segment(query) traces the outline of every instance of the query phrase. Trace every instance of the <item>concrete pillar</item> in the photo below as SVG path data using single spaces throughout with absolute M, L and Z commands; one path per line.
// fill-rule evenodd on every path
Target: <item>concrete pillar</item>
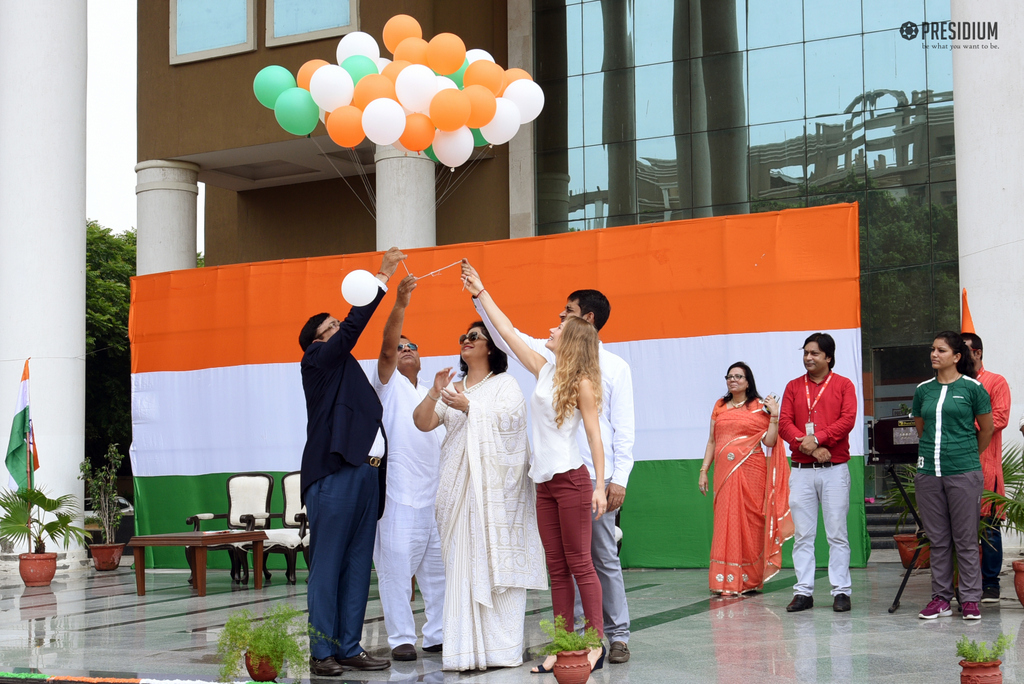
M 135 168 L 137 175 L 137 275 L 141 275 L 196 267 L 197 245 L 197 227 L 198 165 L 189 162 L 155 160 L 139 163 Z
M 528 237 L 536 235 L 538 221 L 535 212 L 537 201 L 535 188 L 537 183 L 535 167 L 535 121 L 522 127 L 508 144 L 509 164 L 509 238 Z M 508 0 L 508 66 L 522 68 L 533 75 L 534 36 L 533 31 L 534 21 L 532 0 Z M 551 106 L 550 93 L 547 106 Z M 568 198 L 566 193 L 565 202 L 567 208 Z
M 970 308 L 977 333 L 985 342 L 984 359 L 985 367 L 1006 377 L 1014 400 L 1008 426 L 1003 435 L 1004 445 L 1021 442 L 1017 424 L 1024 412 L 1024 357 L 1020 352 L 1020 341 L 1024 335 L 1024 311 L 1019 302 L 1024 289 L 1024 229 L 1020 218 L 1024 215 L 1024 174 L 1020 165 L 1024 155 L 1024 138 L 1020 126 L 1020 104 L 1024 99 L 1024 44 L 1018 38 L 1024 30 L 1024 6 L 1017 0 L 992 0 L 983 4 L 968 0 L 953 0 L 951 8 L 953 22 L 998 22 L 998 35 L 995 39 L 961 42 L 983 44 L 979 49 L 954 49 L 953 64 L 960 285 L 968 290 Z
M 25 358 L 31 357 L 31 407 L 41 466 L 36 475 L 37 485 L 53 496 L 71 494 L 82 504 L 83 484 L 77 479 L 84 454 L 85 370 L 86 133 L 87 3 L 61 0 L 0 1 L 0 149 L 0 397 L 0 433 L 8 435 Z M 8 485 L 5 469 L 0 487 Z M 64 551 L 49 544 L 48 551 Z
M 400 151 L 391 146 L 377 146 L 375 154 L 376 178 L 377 250 L 386 250 L 393 246 L 405 249 L 436 246 L 435 177 L 435 163 L 425 156 Z

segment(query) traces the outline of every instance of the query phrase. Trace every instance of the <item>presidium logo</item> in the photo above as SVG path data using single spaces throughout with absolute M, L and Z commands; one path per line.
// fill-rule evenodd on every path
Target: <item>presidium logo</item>
M 916 23 L 908 20 L 900 26 L 899 32 L 904 39 L 909 41 L 921 36 L 924 46 L 942 49 L 960 48 L 973 49 L 999 49 L 995 43 L 982 43 L 978 41 L 994 41 L 998 39 L 998 22 L 970 21 L 949 21 Z M 960 41 L 955 44 L 938 41 Z

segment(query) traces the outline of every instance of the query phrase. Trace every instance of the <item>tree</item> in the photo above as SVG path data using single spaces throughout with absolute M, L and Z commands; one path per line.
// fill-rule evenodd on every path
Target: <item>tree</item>
M 86 388 L 85 455 L 92 462 L 100 464 L 110 444 L 121 444 L 120 452 L 125 455 L 131 442 L 131 372 L 128 324 L 130 301 L 130 278 L 136 274 L 136 232 L 132 230 L 118 235 L 93 220 L 87 224 L 86 285 Z

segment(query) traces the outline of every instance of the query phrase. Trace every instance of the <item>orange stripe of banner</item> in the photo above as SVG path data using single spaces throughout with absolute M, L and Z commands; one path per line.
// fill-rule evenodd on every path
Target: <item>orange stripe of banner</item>
M 573 289 L 594 288 L 606 293 L 612 304 L 612 314 L 600 337 L 606 342 L 789 330 L 857 328 L 860 324 L 857 204 L 844 204 L 778 212 L 670 222 L 540 237 L 409 250 L 406 264 L 413 274 L 424 274 L 466 257 L 479 270 L 485 286 L 519 328 L 535 336 L 546 336 Z M 381 254 L 375 253 L 210 267 L 133 278 L 130 329 L 133 372 L 176 371 L 246 364 L 298 362 L 302 355 L 296 338 L 310 315 L 325 311 L 343 319 L 349 308 L 340 295 L 341 280 L 351 269 L 379 270 Z M 419 283 L 405 318 L 404 332 L 420 345 L 423 356 L 457 354 L 457 338 L 476 317 L 469 295 L 461 291 L 458 266 Z M 357 358 L 376 358 L 394 293 L 388 293 L 354 350 Z M 405 271 L 400 266 L 389 287 L 394 290 Z

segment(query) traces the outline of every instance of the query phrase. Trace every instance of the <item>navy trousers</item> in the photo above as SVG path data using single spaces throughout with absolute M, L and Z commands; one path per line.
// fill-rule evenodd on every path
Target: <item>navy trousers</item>
M 982 583 L 983 589 L 994 589 L 998 591 L 1000 587 L 999 574 L 1002 570 L 1003 558 L 1000 519 L 986 516 L 985 520 L 992 526 L 985 531 L 985 539 L 981 542 L 982 554 Z
M 346 464 L 342 469 L 313 483 L 306 491 L 305 501 L 310 528 L 311 553 L 307 599 L 310 626 L 333 641 L 311 638 L 310 651 L 312 657 L 321 660 L 331 656 L 341 659 L 356 656 L 363 650 L 360 644 L 368 596 L 379 499 L 378 469 L 369 465 L 351 466 Z

